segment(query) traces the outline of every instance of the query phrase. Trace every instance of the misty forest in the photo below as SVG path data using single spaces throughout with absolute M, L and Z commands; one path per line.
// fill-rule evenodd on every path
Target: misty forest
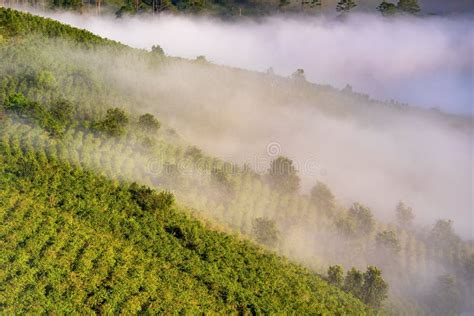
M 256 315 L 474 315 L 473 150 L 474 3 L 467 1 L 405 0 L 0 0 L 0 277 L 0 315 L 183 314 Z

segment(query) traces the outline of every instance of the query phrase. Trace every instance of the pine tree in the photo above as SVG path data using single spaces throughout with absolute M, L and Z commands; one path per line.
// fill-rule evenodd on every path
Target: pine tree
M 352 9 L 358 5 L 353 1 L 351 0 L 340 0 L 337 5 L 336 10 L 338 12 L 344 13 L 348 12 Z
M 383 1 L 377 8 L 377 9 L 382 15 L 387 16 L 395 14 L 397 11 L 397 6 L 394 4 L 389 2 Z
M 421 10 L 419 5 L 418 4 L 417 0 L 399 0 L 398 4 L 397 5 L 398 9 L 404 12 L 411 14 L 418 14 L 420 11 Z

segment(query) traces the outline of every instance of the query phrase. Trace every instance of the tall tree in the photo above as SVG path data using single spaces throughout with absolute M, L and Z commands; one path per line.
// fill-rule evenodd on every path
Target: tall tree
M 361 204 L 356 202 L 351 207 L 349 211 L 349 216 L 355 223 L 356 228 L 357 232 L 361 235 L 368 235 L 373 231 L 375 224 L 373 217 L 372 212 L 369 208 Z
M 362 272 L 353 267 L 352 269 L 348 271 L 344 281 L 344 290 L 351 293 L 355 296 L 360 298 L 361 296 L 363 283 L 364 279 L 363 274 Z
M 399 225 L 400 226 L 406 228 L 410 227 L 412 224 L 414 217 L 413 211 L 411 207 L 406 206 L 401 200 L 397 205 L 395 212 L 396 212 L 396 218 Z
M 392 3 L 384 1 L 377 7 L 377 10 L 385 16 L 389 16 L 394 14 L 398 11 L 397 6 L 393 3 Z
M 381 272 L 378 268 L 373 266 L 369 266 L 363 276 L 364 282 L 362 290 L 362 300 L 367 304 L 375 308 L 380 308 L 382 302 L 387 296 L 388 289 L 388 285 L 382 277 Z
M 430 233 L 430 242 L 433 247 L 447 251 L 452 251 L 456 249 L 460 241 L 460 237 L 456 234 L 452 225 L 453 224 L 452 220 L 440 219 L 435 224 Z
M 311 202 L 317 207 L 318 211 L 322 211 L 331 214 L 335 207 L 335 200 L 334 196 L 329 188 L 323 183 L 318 181 L 311 191 Z
M 328 279 L 330 283 L 340 288 L 343 286 L 344 278 L 344 273 L 343 268 L 339 265 L 333 265 L 335 266 L 330 266 L 328 269 Z
M 253 228 L 252 226 L 253 233 L 257 241 L 262 244 L 266 245 L 270 247 L 274 247 L 277 245 L 279 238 L 279 232 L 274 221 L 270 219 L 266 218 L 256 218 L 253 223 Z
M 297 171 L 293 164 L 293 161 L 283 156 L 279 156 L 279 157 L 272 161 L 268 174 L 270 185 L 276 190 L 282 193 L 294 193 L 298 191 L 300 184 L 300 179 L 298 175 L 297 176 Z
M 455 279 L 450 275 L 441 275 L 438 279 L 431 296 L 430 305 L 433 314 L 438 315 L 459 315 L 461 312 L 461 294 L 456 283 Z
M 353 1 L 351 0 L 341 0 L 337 3 L 336 10 L 337 12 L 346 13 L 350 11 L 352 9 L 358 5 Z
M 418 14 L 421 10 L 417 0 L 399 0 L 398 4 L 397 5 L 398 9 L 404 12 L 411 14 Z
M 394 231 L 384 231 L 383 232 L 379 232 L 376 236 L 376 246 L 379 251 L 386 252 L 387 255 L 393 255 L 399 253 L 401 249 L 400 243 Z

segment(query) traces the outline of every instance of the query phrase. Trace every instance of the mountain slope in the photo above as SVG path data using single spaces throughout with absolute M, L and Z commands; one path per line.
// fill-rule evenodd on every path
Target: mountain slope
M 252 314 L 261 313 L 332 314 L 370 314 L 370 310 L 357 299 L 322 280 L 318 275 L 236 237 L 212 229 L 188 215 L 190 210 L 173 205 L 170 194 L 155 192 L 145 187 L 129 183 L 120 171 L 112 172 L 112 180 L 100 175 L 86 164 L 87 146 L 72 146 L 70 132 L 88 135 L 85 140 L 113 142 L 113 147 L 121 147 L 120 134 L 108 135 L 119 130 L 98 121 L 100 109 L 91 105 L 115 101 L 115 96 L 103 93 L 103 86 L 95 81 L 92 74 L 54 57 L 65 45 L 49 39 L 57 50 L 54 54 L 50 47 L 45 46 L 46 38 L 31 37 L 28 32 L 36 32 L 50 36 L 60 36 L 88 49 L 97 48 L 95 44 L 88 45 L 88 37 L 96 44 L 108 43 L 83 32 L 26 14 L 0 9 L 0 30 L 6 43 L 2 50 L 1 84 L 0 123 L 0 240 L 2 251 L 0 255 L 0 312 L 5 314 L 42 313 L 64 314 L 75 313 L 189 313 L 206 312 Z M 159 141 L 159 136 L 128 132 L 130 137 L 149 142 Z M 117 156 L 92 157 L 101 166 L 115 163 Z M 65 76 L 60 90 L 54 71 Z M 36 61 L 28 57 L 28 51 L 37 55 Z
M 2 292 L 0 306 L 3 313 L 61 313 L 156 312 L 203 311 L 251 313 L 294 312 L 309 314 L 329 314 L 368 313 L 367 308 L 351 296 L 329 285 L 314 274 L 231 236 L 208 229 L 178 208 L 162 204 L 161 208 L 147 209 L 139 206 L 141 200 L 132 194 L 138 188 L 125 184 L 118 184 L 89 172 L 57 161 L 41 150 L 37 151 L 20 147 L 20 140 L 33 139 L 34 129 L 18 127 L 14 136 L 6 133 L 11 126 L 3 121 L 0 148 L 0 205 L 2 254 L 0 259 Z M 145 193 L 149 196 L 162 197 L 154 193 Z
M 447 128 L 463 134 L 473 129 L 469 119 L 397 104 L 377 102 L 366 96 L 287 78 L 212 65 L 204 60 L 188 60 L 166 57 L 158 50 L 148 52 L 115 45 L 99 38 L 94 46 L 80 40 L 89 33 L 26 14 L 1 10 L 0 31 L 4 39 L 0 49 L 0 113 L 10 125 L 5 130 L 10 147 L 21 148 L 23 152 L 44 152 L 42 161 L 56 161 L 73 166 L 74 170 L 85 170 L 122 184 L 125 191 L 132 180 L 159 190 L 173 190 L 179 205 L 193 208 L 193 213 L 245 236 L 264 243 L 255 232 L 254 226 L 258 219 L 265 218 L 274 224 L 279 236 L 271 248 L 322 274 L 326 272 L 329 265 L 340 264 L 347 268 L 365 269 L 369 265 L 379 266 L 390 286 L 389 299 L 402 314 L 435 313 L 438 308 L 434 302 L 444 305 L 440 310 L 460 308 L 459 296 L 464 297 L 465 310 L 472 308 L 470 278 L 474 256 L 472 246 L 447 234 L 452 243 L 443 241 L 446 236 L 440 235 L 439 242 L 432 242 L 432 231 L 378 221 L 367 208 L 371 226 L 361 235 L 354 214 L 334 196 L 324 203 L 299 192 L 283 192 L 269 184 L 266 162 L 261 165 L 265 170 L 233 164 L 199 150 L 204 147 L 215 156 L 214 148 L 230 149 L 231 145 L 246 159 L 256 151 L 240 145 L 250 139 L 254 146 L 264 150 L 268 143 L 257 142 L 263 131 L 279 141 L 285 152 L 290 140 L 301 148 L 319 147 L 327 140 L 336 144 L 334 136 L 342 125 L 327 125 L 327 118 L 360 126 L 366 131 L 374 129 L 381 141 L 388 142 L 387 130 L 417 126 Z M 450 295 L 452 289 L 444 287 L 448 300 L 437 299 L 440 292 L 432 283 L 438 275 L 449 273 L 457 278 L 453 290 L 461 295 Z M 297 115 L 313 114 L 311 124 L 319 126 L 319 132 L 292 134 L 296 130 L 310 128 Z M 161 120 L 161 128 L 144 128 L 141 120 L 148 111 Z M 276 115 L 285 116 L 284 120 L 274 120 L 273 130 L 265 122 Z M 344 176 L 347 183 L 367 179 L 367 174 L 359 177 Z M 63 28 L 68 31 L 48 34 L 49 21 L 54 29 Z M 341 157 L 354 152 L 354 148 L 342 147 Z M 300 126 L 294 130 L 287 125 L 292 117 Z M 303 138 L 314 142 L 305 147 L 298 143 Z M 75 204 L 83 205 L 82 198 L 71 196 Z M 17 27 L 11 25 L 12 15 L 16 15 Z M 169 228 L 170 234 L 186 236 Z M 43 25 L 37 32 L 32 25 Z M 214 299 L 202 297 L 203 301 L 210 302 Z M 215 304 L 215 309 L 221 311 L 222 306 Z M 259 303 L 260 309 L 269 307 Z M 386 192 L 380 197 L 387 199 Z

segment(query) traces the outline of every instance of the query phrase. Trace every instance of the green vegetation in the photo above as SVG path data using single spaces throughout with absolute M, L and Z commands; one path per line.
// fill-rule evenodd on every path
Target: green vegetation
M 32 150 L 21 146 L 20 142 L 36 141 L 35 137 L 44 137 L 35 130 L 22 125 L 6 124 L 0 129 L 0 166 L 1 170 L 0 213 L 2 224 L 0 231 L 2 247 L 0 258 L 2 293 L 0 299 L 1 313 L 19 313 L 136 313 L 140 312 L 159 313 L 189 312 L 250 313 L 296 312 L 301 313 L 369 313 L 362 303 L 331 286 L 312 273 L 236 238 L 210 229 L 187 215 L 185 211 L 173 205 L 173 196 L 169 193 L 157 193 L 145 187 L 118 183 L 58 160 L 44 149 Z
M 175 194 L 128 181 L 127 166 L 122 162 L 131 155 L 112 155 L 134 139 L 134 151 L 146 152 L 138 143 L 148 139 L 153 148 L 166 146 L 157 134 L 160 124 L 154 116 L 147 114 L 138 116 L 110 105 L 115 102 L 114 94 L 97 82 L 93 73 L 75 66 L 61 45 L 51 39 L 10 32 L 11 15 L 21 25 L 40 25 L 39 33 L 46 29 L 48 21 L 9 10 L 0 9 L 0 30 L 9 36 L 7 44 L 0 47 L 0 114 L 0 205 L 1 229 L 0 282 L 2 289 L 0 308 L 2 314 L 33 314 L 182 313 L 257 314 L 282 313 L 315 314 L 371 314 L 370 309 L 354 297 L 330 285 L 316 274 L 307 270 L 234 235 L 218 231 L 211 221 L 207 224 L 194 218 L 192 210 L 175 203 Z M 230 181 L 223 169 L 219 168 L 212 174 L 216 182 L 223 183 Z M 198 163 L 204 156 L 197 148 L 191 149 L 185 154 Z M 74 30 L 65 37 L 75 45 L 83 40 Z M 37 56 L 22 67 L 22 62 L 30 54 Z M 41 49 L 47 49 L 49 54 L 40 54 Z M 137 129 L 132 130 L 133 122 L 138 122 Z M 56 82 L 64 82 L 60 90 Z M 51 42 L 58 51 L 51 50 Z
M 291 160 L 283 156 L 279 156 L 279 157 L 273 160 L 270 167 L 268 171 L 268 180 L 271 187 L 275 190 L 283 193 L 286 192 L 294 193 L 298 191 L 300 186 L 300 180 L 297 174 L 297 171 Z
M 416 15 L 420 13 L 421 9 L 419 5 L 417 0 L 401 0 L 396 4 L 390 2 L 384 1 L 376 9 L 385 16 L 391 16 L 398 13 Z
M 344 273 L 342 267 L 338 265 L 334 266 L 330 266 L 328 270 L 328 279 L 330 283 L 341 288 L 359 298 L 367 304 L 377 309 L 379 308 L 387 296 L 388 290 L 388 286 L 384 279 L 382 278 L 380 270 L 372 266 L 367 267 L 367 272 L 363 273 L 354 268 L 348 271 L 346 276 L 344 279 Z
M 279 238 L 279 233 L 276 227 L 275 222 L 269 219 L 265 218 L 256 218 L 253 224 L 253 232 L 257 241 L 262 244 L 272 248 L 276 246 L 278 242 Z
M 139 106 L 144 100 L 136 96 L 147 91 L 138 84 L 136 94 L 107 70 L 110 65 L 158 71 L 172 62 L 205 70 L 213 75 L 218 67 L 206 62 L 176 60 L 157 53 L 131 49 L 55 22 L 10 10 L 0 9 L 0 34 L 4 40 L 0 45 L 0 210 L 4 225 L 0 234 L 3 251 L 0 264 L 2 273 L 1 313 L 50 312 L 65 313 L 80 310 L 89 313 L 137 312 L 141 310 L 152 312 L 282 313 L 363 314 L 370 311 L 355 297 L 383 311 L 388 305 L 403 314 L 430 314 L 470 309 L 474 261 L 472 246 L 457 236 L 448 220 L 442 220 L 429 229 L 421 229 L 412 223 L 414 211 L 404 205 L 393 212 L 397 222 L 384 224 L 374 217 L 370 208 L 359 203 L 348 208 L 341 204 L 326 185 L 319 182 L 308 196 L 301 194 L 297 167 L 289 158 L 277 157 L 265 174 L 212 157 L 183 140 L 169 127 L 165 117 L 146 114 L 152 108 Z M 361 104 L 368 101 L 371 113 L 379 114 L 380 108 L 422 116 L 438 117 L 444 114 L 418 110 L 394 104 L 382 104 L 348 91 L 342 92 L 296 80 L 276 78 L 277 87 L 297 89 L 298 95 L 307 99 L 328 94 L 330 102 L 321 105 L 320 111 L 343 116 L 369 112 Z M 311 252 L 302 263 L 312 270 L 306 270 L 243 240 L 250 239 L 294 259 L 292 240 L 285 240 L 288 235 L 302 229 L 315 232 L 308 241 Z M 343 282 L 337 269 L 328 280 L 353 295 L 342 292 L 319 278 L 316 272 L 323 273 L 334 263 L 350 268 Z M 434 272 L 448 275 L 453 281 L 436 283 L 442 291 L 430 292 Z M 264 83 L 268 75 L 225 69 L 247 78 L 256 77 Z M 449 124 L 464 126 L 457 118 L 444 115 Z M 390 252 L 390 262 L 378 257 L 379 250 Z M 160 114 L 165 100 L 157 100 L 156 105 Z M 378 265 L 364 273 L 358 270 Z M 445 292 L 447 300 L 437 299 Z
M 341 0 L 337 3 L 336 10 L 337 11 L 342 13 L 346 13 L 348 12 L 357 6 L 355 2 L 351 0 Z

